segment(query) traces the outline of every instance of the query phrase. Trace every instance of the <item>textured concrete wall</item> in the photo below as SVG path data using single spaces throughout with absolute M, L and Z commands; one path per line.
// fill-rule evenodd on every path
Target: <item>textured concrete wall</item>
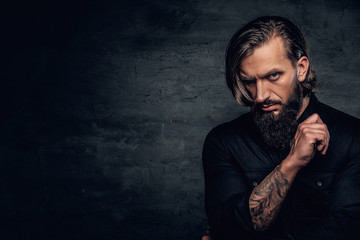
M 360 118 L 359 98 L 360 78 L 360 30 L 360 5 L 355 1 L 288 1 L 284 0 L 266 1 L 196 1 L 135 0 L 137 1 L 30 2 L 9 6 L 5 12 L 6 25 L 3 40 L 1 104 L 4 116 L 1 120 L 0 169 L 1 237 L 11 239 L 200 239 L 205 227 L 203 176 L 201 162 L 201 148 L 207 132 L 218 124 L 232 119 L 248 110 L 237 105 L 226 88 L 224 78 L 224 52 L 230 37 L 242 25 L 256 17 L 264 15 L 283 15 L 300 25 L 308 40 L 313 64 L 317 71 L 319 82 L 318 99 Z

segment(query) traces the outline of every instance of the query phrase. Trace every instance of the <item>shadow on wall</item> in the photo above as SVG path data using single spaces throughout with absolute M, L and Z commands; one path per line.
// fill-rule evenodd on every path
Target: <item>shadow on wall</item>
M 359 5 L 356 1 L 311 1 L 303 2 L 277 1 L 273 2 L 263 1 L 144 1 L 50 1 L 25 1 L 21 4 L 9 3 L 3 15 L 6 34 L 1 38 L 6 49 L 2 52 L 1 90 L 0 101 L 2 105 L 0 157 L 1 164 L 0 199 L 0 239 L 7 239 L 199 239 L 206 228 L 201 151 L 204 138 L 209 130 L 219 124 L 232 119 L 248 110 L 237 105 L 226 88 L 224 77 L 224 53 L 230 37 L 243 24 L 260 15 L 285 15 L 301 26 L 308 38 L 313 59 L 321 83 L 318 95 L 319 99 L 355 116 L 360 116 L 359 106 L 348 102 L 357 103 L 359 89 L 358 68 L 360 57 L 352 54 L 359 51 L 358 13 Z

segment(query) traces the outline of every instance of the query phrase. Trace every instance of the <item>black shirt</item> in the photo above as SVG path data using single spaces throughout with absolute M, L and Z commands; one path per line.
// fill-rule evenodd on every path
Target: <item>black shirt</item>
M 249 198 L 253 188 L 263 180 L 288 155 L 290 148 L 281 151 L 266 148 L 253 123 L 251 113 L 247 113 L 232 121 L 218 126 L 209 133 L 205 141 L 203 151 L 203 163 L 205 179 L 205 205 L 212 238 L 225 240 L 232 239 L 242 240 L 251 239 L 304 239 L 308 240 L 317 239 L 355 239 L 356 230 L 360 230 L 360 120 L 330 107 L 322 103 L 313 95 L 307 108 L 298 120 L 299 124 L 314 113 L 318 113 L 320 117 L 327 126 L 330 134 L 329 146 L 326 155 L 321 155 L 318 151 L 308 165 L 299 171 L 276 219 L 269 229 L 263 232 L 257 232 L 253 229 L 249 209 Z

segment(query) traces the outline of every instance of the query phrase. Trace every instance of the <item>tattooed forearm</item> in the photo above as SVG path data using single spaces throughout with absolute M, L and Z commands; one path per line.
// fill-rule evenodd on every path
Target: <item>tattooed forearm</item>
M 287 179 L 284 175 L 280 170 L 280 166 L 278 166 L 255 188 L 254 188 L 250 197 L 249 202 L 250 213 L 255 230 L 260 231 L 266 230 L 275 219 L 281 207 L 281 205 L 286 196 L 289 189 L 293 180 L 294 179 Z

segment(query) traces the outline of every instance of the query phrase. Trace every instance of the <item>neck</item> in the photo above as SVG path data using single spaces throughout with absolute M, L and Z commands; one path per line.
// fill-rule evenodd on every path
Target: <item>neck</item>
M 305 110 L 309 104 L 310 100 L 310 97 L 306 96 L 308 97 L 303 98 L 302 105 L 302 106 L 297 117 L 297 119 L 300 117 Z

